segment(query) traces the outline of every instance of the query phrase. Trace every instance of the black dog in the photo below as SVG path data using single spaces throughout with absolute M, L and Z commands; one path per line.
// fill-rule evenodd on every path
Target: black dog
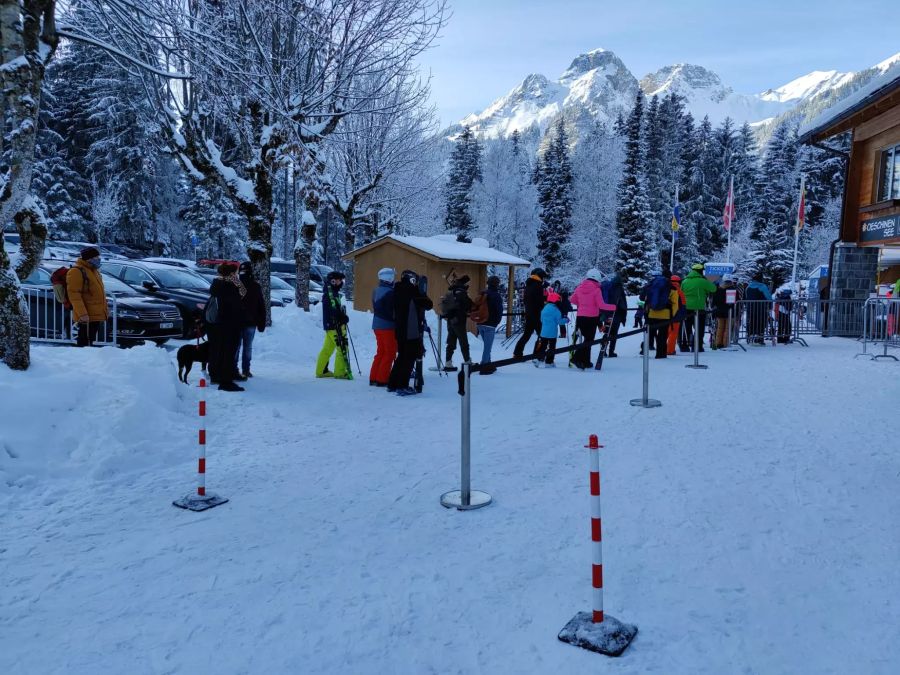
M 188 384 L 187 377 L 192 368 L 192 364 L 200 361 L 202 370 L 206 370 L 208 361 L 209 349 L 209 342 L 204 342 L 196 345 L 185 345 L 179 348 L 177 352 L 177 358 L 179 369 L 178 377 L 183 383 Z

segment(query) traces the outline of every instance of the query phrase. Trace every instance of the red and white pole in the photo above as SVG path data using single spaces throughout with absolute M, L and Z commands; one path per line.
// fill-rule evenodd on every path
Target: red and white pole
M 229 500 L 215 493 L 206 491 L 205 479 L 206 469 L 206 418 L 207 410 L 205 396 L 207 384 L 206 379 L 201 378 L 199 383 L 200 393 L 198 404 L 199 427 L 198 432 L 198 439 L 199 453 L 197 475 L 197 484 L 196 493 L 192 492 L 173 502 L 173 506 L 194 511 L 202 511 L 228 502 Z
M 592 618 L 594 623 L 600 623 L 604 622 L 603 601 L 602 539 L 599 460 L 599 451 L 600 447 L 597 435 L 590 435 L 588 448 L 590 452 L 591 529 L 592 551 L 592 581 L 593 609 Z
M 199 404 L 199 429 L 198 440 L 199 448 L 198 471 L 198 480 L 197 495 L 200 497 L 206 497 L 205 482 L 205 467 L 206 430 L 205 426 L 206 408 L 205 394 L 206 382 L 205 378 L 201 378 L 199 384 L 201 390 Z

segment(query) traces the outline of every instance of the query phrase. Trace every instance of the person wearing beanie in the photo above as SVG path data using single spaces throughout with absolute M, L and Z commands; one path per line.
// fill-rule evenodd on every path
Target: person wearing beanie
M 376 340 L 376 353 L 371 366 L 369 381 L 370 386 L 387 387 L 389 382 L 390 373 L 397 353 L 397 342 L 395 332 L 394 305 L 394 290 L 395 270 L 391 268 L 382 268 L 378 273 L 379 284 L 373 289 L 372 296 L 373 316 L 372 327 Z
M 681 285 L 686 300 L 687 315 L 684 322 L 686 340 L 689 350 L 693 350 L 695 316 L 699 321 L 699 351 L 703 352 L 703 340 L 706 324 L 706 310 L 708 298 L 716 292 L 716 286 L 704 277 L 704 265 L 700 263 L 695 263 Z
M 217 384 L 220 390 L 232 392 L 245 390 L 234 382 L 239 378 L 236 355 L 241 339 L 241 330 L 244 318 L 243 301 L 248 291 L 238 276 L 238 265 L 231 263 L 222 263 L 217 268 L 218 276 L 213 281 L 210 288 L 210 298 L 207 304 L 206 324 L 209 346 L 209 356 L 208 369 L 211 383 Z
M 249 261 L 245 261 L 240 264 L 238 271 L 238 276 L 246 291 L 241 300 L 243 315 L 240 333 L 238 337 L 238 347 L 235 353 L 235 370 L 238 370 L 239 360 L 241 368 L 236 379 L 244 381 L 252 377 L 251 369 L 252 347 L 256 332 L 264 333 L 266 325 L 266 306 L 264 301 L 261 287 L 254 277 L 252 266 Z
M 543 268 L 535 268 L 525 283 L 524 296 L 524 321 L 523 334 L 514 347 L 513 357 L 522 357 L 526 346 L 532 335 L 536 333 L 538 338 L 534 348 L 536 353 L 540 342 L 540 319 L 544 304 L 545 297 L 544 290 L 548 285 L 545 280 L 547 275 Z
M 608 303 L 604 300 L 601 286 L 602 274 L 595 267 L 588 271 L 585 279 L 574 291 L 569 298 L 570 302 L 577 307 L 576 322 L 576 330 L 581 336 L 581 345 L 574 351 L 571 363 L 581 370 L 593 367 L 591 359 L 591 344 L 595 337 L 599 323 L 600 312 L 616 312 L 616 306 Z
M 541 315 L 540 347 L 533 362 L 536 367 L 540 367 L 542 361 L 545 368 L 555 368 L 554 358 L 560 328 L 568 323 L 568 317 L 562 313 L 562 296 L 555 291 L 550 290 L 547 295 L 545 305 Z
M 452 358 L 458 342 L 464 362 L 470 363 L 471 361 L 467 330 L 467 320 L 473 304 L 468 295 L 469 276 L 463 275 L 453 281 L 448 291 L 441 301 L 441 309 L 442 317 L 447 320 L 448 332 L 446 349 L 445 370 L 451 371 L 457 369 L 453 366 Z
M 100 252 L 96 247 L 88 246 L 81 250 L 80 256 L 75 263 L 66 273 L 66 288 L 69 301 L 72 306 L 72 316 L 78 324 L 77 347 L 92 346 L 96 340 L 101 326 L 105 325 L 109 316 L 103 280 L 100 270 L 101 266 Z
M 349 350 L 347 326 L 349 319 L 343 300 L 342 290 L 344 283 L 345 275 L 337 270 L 328 273 L 323 291 L 321 304 L 325 334 L 322 348 L 317 359 L 315 374 L 316 378 L 331 378 L 352 380 L 353 376 L 349 364 Z M 336 354 L 333 374 L 328 368 L 332 354 Z
M 655 359 L 667 359 L 667 334 L 670 320 L 676 316 L 679 306 L 679 295 L 672 285 L 670 270 L 665 269 L 654 275 L 652 279 L 642 290 L 639 296 L 640 300 L 644 302 L 647 319 L 647 331 L 649 344 L 641 346 L 641 354 L 645 348 L 653 350 L 655 345 L 656 354 Z
M 482 340 L 483 348 L 480 375 L 489 375 L 496 372 L 496 368 L 490 365 L 492 347 L 497 329 L 502 318 L 503 308 L 503 302 L 499 291 L 501 282 L 500 277 L 492 276 L 487 279 L 487 287 L 480 292 L 478 299 L 473 303 L 473 307 L 469 317 L 476 325 L 479 338 Z
M 716 329 L 712 349 L 721 349 L 729 346 L 731 331 L 731 326 L 732 316 L 735 306 L 734 304 L 729 305 L 727 301 L 727 291 L 731 290 L 735 290 L 734 277 L 730 274 L 725 274 L 722 278 L 721 283 L 713 295 L 713 310 L 716 321 Z

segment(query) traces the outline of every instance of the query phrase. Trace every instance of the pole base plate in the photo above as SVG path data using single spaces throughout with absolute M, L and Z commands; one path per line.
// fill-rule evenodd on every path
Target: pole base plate
M 604 621 L 600 623 L 594 623 L 592 619 L 592 612 L 578 612 L 558 634 L 558 640 L 601 654 L 617 657 L 621 655 L 629 645 L 638 632 L 638 628 L 634 625 L 624 623 L 608 614 L 604 614 Z
M 200 496 L 195 493 L 190 493 L 184 497 L 173 502 L 173 505 L 179 508 L 194 511 L 203 511 L 227 503 L 229 500 L 214 493 L 208 493 L 204 496 Z
M 636 407 L 653 408 L 657 407 L 661 407 L 662 403 L 658 400 L 653 399 L 649 399 L 645 400 L 641 398 L 630 400 L 630 405 Z
M 703 364 L 693 365 L 695 364 L 689 364 L 684 367 L 690 369 L 708 369 L 708 366 Z
M 477 509 L 488 505 L 492 502 L 492 498 L 488 493 L 477 490 L 471 490 L 470 495 L 469 504 L 463 504 L 461 490 L 454 490 L 446 493 L 441 496 L 441 505 L 447 508 L 455 508 L 462 511 Z

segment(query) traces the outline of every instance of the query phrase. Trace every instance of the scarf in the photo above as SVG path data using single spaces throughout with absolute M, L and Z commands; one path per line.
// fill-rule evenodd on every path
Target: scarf
M 232 284 L 237 288 L 240 296 L 242 298 L 246 297 L 247 290 L 243 283 L 240 280 L 237 273 L 233 273 L 221 278 L 224 279 L 223 280 Z

